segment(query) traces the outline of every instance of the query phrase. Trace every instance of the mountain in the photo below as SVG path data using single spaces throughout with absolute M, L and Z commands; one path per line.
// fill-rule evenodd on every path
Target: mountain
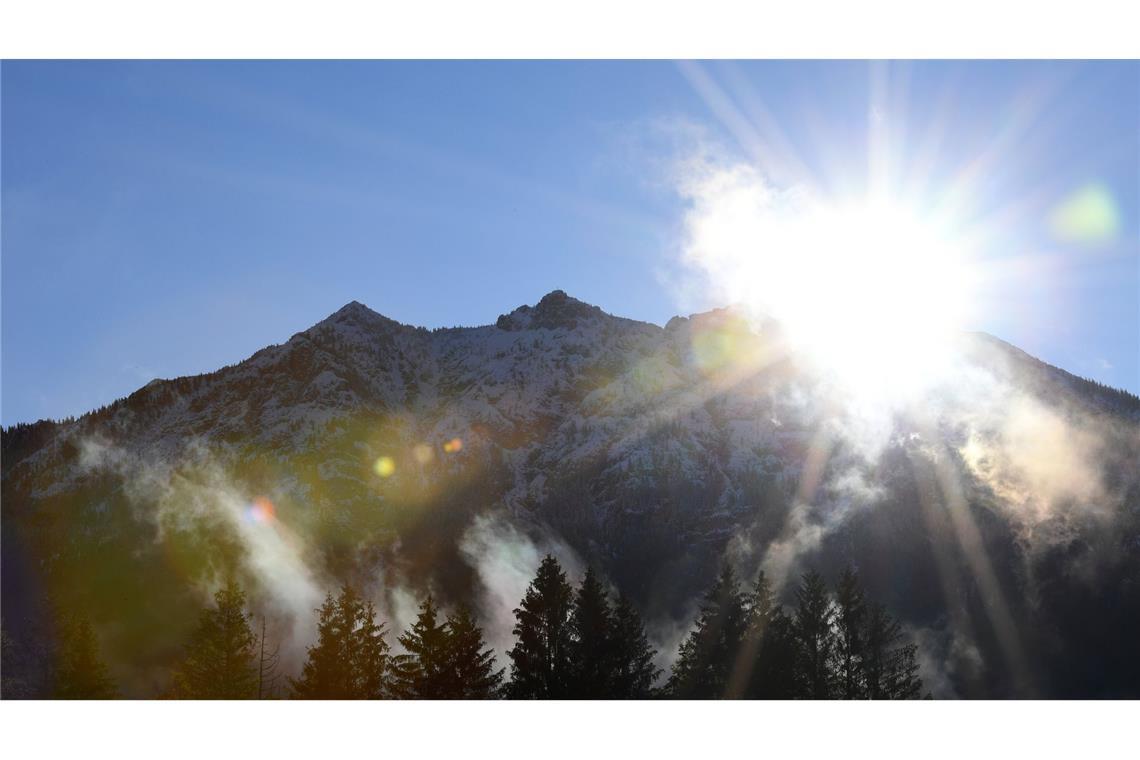
M 485 625 L 501 628 L 536 551 L 555 551 L 572 569 L 591 562 L 641 607 L 662 646 L 675 644 L 698 596 L 725 560 L 749 574 L 762 567 L 780 583 L 810 566 L 832 575 L 854 562 L 873 596 L 886 602 L 928 653 L 923 675 L 946 696 L 1140 696 L 1140 399 L 1049 366 L 990 336 L 966 333 L 953 344 L 954 372 L 913 398 L 867 401 L 844 391 L 841 375 L 819 369 L 786 339 L 778 324 L 728 309 L 672 319 L 665 327 L 624 319 L 555 291 L 482 327 L 431 330 L 399 324 L 354 301 L 291 339 L 211 374 L 153 381 L 126 398 L 75 420 L 15 426 L 3 431 L 3 615 L 5 628 L 25 644 L 39 637 L 50 604 L 87 609 L 128 694 L 157 694 L 205 592 L 225 574 L 239 574 L 297 652 L 309 636 L 303 618 L 340 579 L 366 585 L 395 619 L 408 595 L 430 588 L 444 599 L 478 598 Z

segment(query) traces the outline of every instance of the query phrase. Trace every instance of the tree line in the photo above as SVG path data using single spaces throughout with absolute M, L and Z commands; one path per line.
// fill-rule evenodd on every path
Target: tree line
M 646 698 L 911 699 L 923 695 L 915 647 L 883 606 L 867 600 L 853 568 L 841 573 L 833 593 L 816 571 L 803 574 L 790 609 L 778 604 L 763 572 L 745 590 L 727 564 L 702 600 L 691 631 L 683 641 L 667 679 L 655 662 L 657 655 L 635 606 L 623 593 L 612 594 L 592 567 L 574 589 L 555 557 L 544 557 L 515 612 L 514 645 L 507 653 L 509 669 L 499 667 L 472 612 L 463 605 L 445 613 L 431 594 L 421 601 L 415 622 L 397 638 L 403 652 L 393 653 L 373 603 L 348 584 L 326 598 L 317 612 L 317 636 L 297 677 L 281 677 L 278 648 L 267 641 L 265 623 L 248 614 L 246 594 L 232 581 L 215 594 L 213 605 L 203 610 L 173 675 L 169 697 L 189 699 L 249 699 L 286 697 L 304 699 L 642 699 Z M 82 620 L 63 626 L 51 696 L 58 698 L 109 698 L 117 695 L 88 624 Z

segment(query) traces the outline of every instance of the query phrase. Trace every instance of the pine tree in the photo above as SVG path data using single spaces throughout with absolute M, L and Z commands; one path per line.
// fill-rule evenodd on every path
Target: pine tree
M 87 617 L 79 615 L 64 621 L 61 625 L 57 664 L 54 676 L 53 699 L 112 699 L 118 695 L 104 664 L 98 657 L 96 639 Z
M 794 621 L 778 606 L 772 612 L 761 642 L 748 696 L 758 699 L 791 699 L 797 696 L 801 680 L 798 669 L 798 647 Z
M 835 611 L 822 576 L 813 570 L 803 575 L 801 584 L 796 591 L 797 607 L 794 614 L 793 627 L 797 644 L 797 669 L 799 677 L 799 696 L 810 699 L 826 699 L 831 696 L 832 668 L 832 655 L 835 648 L 833 628 Z
M 389 646 L 384 639 L 386 628 L 384 624 L 376 622 L 376 611 L 373 603 L 369 601 L 361 604 L 358 598 L 351 609 L 355 612 L 356 627 L 350 638 L 350 661 L 352 665 L 354 699 L 379 699 L 391 696 L 389 681 L 391 659 L 389 655 Z
M 494 651 L 486 647 L 482 632 L 465 606 L 447 618 L 447 658 L 449 678 L 441 698 L 456 699 L 490 699 L 498 696 L 504 674 L 503 669 L 495 670 Z
M 419 698 L 434 699 L 445 698 L 449 684 L 453 679 L 449 669 L 448 633 L 445 622 L 438 620 L 438 612 L 431 594 L 421 604 L 416 623 L 398 639 L 407 653 L 394 659 L 394 691 L 401 698 Z
M 591 566 L 587 571 L 575 596 L 570 618 L 571 642 L 572 684 L 571 697 L 583 699 L 596 699 L 605 698 L 611 693 L 613 613 L 605 589 Z
M 653 696 L 655 682 L 662 670 L 654 665 L 655 651 L 649 643 L 641 618 L 628 598 L 619 593 L 613 614 L 611 690 L 609 697 L 617 699 L 644 699 Z
M 765 640 L 774 615 L 778 612 L 767 576 L 761 571 L 749 592 L 743 596 L 745 623 L 745 631 L 726 692 L 729 697 L 751 696 L 759 689 L 760 669 L 764 653 Z
M 890 665 L 887 691 L 891 699 L 902 700 L 921 699 L 923 683 L 918 673 L 919 669 L 917 658 L 917 645 L 909 643 L 897 647 L 892 654 Z
M 276 692 L 279 677 L 278 668 L 280 657 L 280 644 L 275 644 L 271 647 L 267 645 L 266 630 L 266 620 L 262 615 L 260 634 L 258 638 L 258 658 L 257 699 L 268 699 L 273 698 Z
M 517 641 L 508 654 L 511 660 L 511 680 L 508 686 L 508 696 L 525 699 L 566 698 L 570 695 L 571 678 L 570 665 L 571 633 L 569 622 L 573 593 L 559 564 L 553 556 L 547 555 L 543 560 L 519 607 L 515 610 L 516 622 L 513 631 Z
M 351 699 L 350 665 L 348 653 L 349 648 L 348 639 L 350 631 L 345 631 L 336 600 L 329 592 L 318 612 L 318 640 L 316 644 L 308 648 L 308 658 L 303 666 L 301 679 L 290 679 L 294 698 L 309 699 Z
M 383 638 L 385 632 L 383 624 L 376 624 L 374 604 L 362 600 L 351 586 L 345 584 L 336 600 L 329 594 L 319 611 L 318 642 L 308 649 L 308 658 L 303 667 L 301 679 L 290 679 L 294 698 L 307 699 L 374 699 L 388 696 L 389 647 Z
M 841 699 L 862 699 L 866 693 L 864 680 L 863 657 L 864 621 L 866 614 L 866 603 L 855 570 L 850 567 L 844 570 L 837 583 L 835 601 L 834 695 Z
M 198 625 L 187 647 L 184 659 L 174 674 L 174 689 L 177 696 L 184 699 L 249 699 L 257 697 L 256 640 L 245 612 L 246 599 L 244 593 L 231 581 L 226 586 L 215 593 L 213 607 L 208 607 L 201 612 Z
M 747 624 L 744 603 L 735 574 L 730 566 L 725 565 L 703 602 L 695 628 L 684 641 L 666 688 L 673 697 L 699 699 L 723 698 L 727 692 L 732 671 L 741 646 Z
M 912 644 L 898 644 L 903 636 L 901 626 L 886 611 L 882 605 L 873 604 L 868 609 L 864 636 L 865 646 L 863 673 L 866 686 L 866 696 L 871 699 L 914 699 L 920 697 L 922 686 L 921 680 L 918 676 L 917 647 Z

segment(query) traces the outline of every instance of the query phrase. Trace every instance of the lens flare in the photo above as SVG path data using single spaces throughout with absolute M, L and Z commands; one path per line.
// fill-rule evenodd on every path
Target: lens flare
M 460 438 L 456 437 L 444 443 L 443 448 L 446 453 L 457 453 L 463 449 L 463 443 Z
M 1090 184 L 1071 194 L 1054 210 L 1050 218 L 1050 227 L 1053 234 L 1058 240 L 1086 245 L 1098 245 L 1111 242 L 1116 239 L 1119 227 L 1119 216 L 1114 198 L 1105 186 L 1098 184 Z
M 267 524 L 273 521 L 275 517 L 275 508 L 273 504 L 267 497 L 259 496 L 253 500 L 251 504 L 247 507 L 246 514 L 247 521 L 254 523 Z
M 394 474 L 396 467 L 395 461 L 392 457 L 386 456 L 381 456 L 374 462 L 374 470 L 379 477 L 383 478 L 387 478 Z
M 413 456 L 417 463 L 421 465 L 427 465 L 434 459 L 434 453 L 431 447 L 426 444 L 422 443 L 415 446 L 413 450 Z

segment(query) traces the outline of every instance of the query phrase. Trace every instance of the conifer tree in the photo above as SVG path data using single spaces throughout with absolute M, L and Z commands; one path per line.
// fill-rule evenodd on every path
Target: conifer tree
M 257 699 L 270 699 L 275 695 L 279 678 L 278 667 L 280 659 L 280 643 L 268 646 L 266 634 L 266 620 L 262 615 L 260 633 L 258 640 L 258 662 Z
M 587 571 L 575 596 L 570 618 L 572 676 L 573 680 L 571 696 L 582 699 L 599 699 L 608 697 L 612 690 L 611 680 L 613 664 L 613 614 L 606 591 L 591 566 Z
M 643 699 L 651 697 L 654 692 L 654 683 L 662 671 L 654 663 L 656 652 L 649 642 L 640 616 L 628 598 L 619 593 L 613 614 L 612 659 L 609 697 L 617 699 Z
M 350 607 L 355 613 L 356 627 L 349 639 L 350 643 L 350 661 L 352 665 L 354 699 L 379 699 L 391 696 L 389 681 L 391 667 L 390 648 L 384 639 L 387 627 L 382 623 L 377 623 L 375 607 L 372 601 L 362 602 L 357 598 L 354 606 Z M 346 610 L 345 615 L 346 619 L 351 619 Z
M 837 584 L 835 600 L 834 696 L 843 699 L 862 699 L 865 694 L 863 659 L 864 620 L 866 613 L 866 606 L 863 592 L 854 568 L 848 567 L 842 573 Z
M 772 612 L 761 641 L 751 684 L 748 693 L 750 697 L 760 699 L 791 699 L 797 697 L 800 680 L 798 669 L 798 649 L 794 621 L 778 605 Z
M 917 659 L 917 644 L 907 643 L 896 648 L 892 654 L 888 685 L 888 691 L 890 698 L 898 700 L 907 700 L 918 699 L 922 697 L 922 681 L 919 675 L 919 667 Z
M 695 628 L 683 643 L 666 687 L 673 697 L 703 699 L 722 698 L 726 695 L 732 670 L 735 665 L 747 624 L 743 600 L 734 571 L 726 564 L 703 601 Z
M 890 617 L 882 605 L 872 603 L 867 612 L 864 638 L 865 650 L 863 662 L 863 673 L 866 689 L 866 696 L 871 699 L 914 699 L 920 696 L 922 684 L 918 676 L 917 647 L 912 644 L 899 644 L 903 636 L 900 624 Z
M 433 598 L 430 594 L 421 604 L 417 619 L 413 626 L 398 638 L 407 653 L 394 658 L 394 692 L 402 698 L 421 698 L 434 699 L 445 698 L 449 683 L 453 681 L 448 662 L 449 650 L 446 623 L 440 620 Z
M 832 668 L 832 654 L 835 648 L 833 628 L 835 611 L 823 578 L 814 570 L 803 575 L 801 584 L 796 591 L 797 606 L 794 615 L 793 624 L 797 645 L 797 668 L 799 679 L 799 696 L 810 699 L 826 699 L 831 696 Z
M 97 654 L 97 642 L 87 617 L 79 615 L 63 622 L 61 626 L 57 663 L 54 675 L 53 699 L 111 699 L 119 696 L 104 664 Z
M 198 624 L 187 647 L 183 661 L 174 673 L 174 689 L 177 696 L 184 699 L 249 699 L 257 697 L 256 640 L 245 611 L 246 598 L 241 589 L 231 581 L 214 595 L 214 605 L 201 611 Z
M 308 648 L 308 658 L 303 666 L 301 679 L 289 679 L 294 697 L 308 699 L 346 699 L 351 697 L 349 650 L 348 640 L 349 632 L 344 629 L 336 601 L 330 591 L 318 611 L 318 639 L 316 644 Z
M 750 695 L 757 690 L 759 674 L 765 639 L 774 615 L 777 611 L 770 584 L 764 572 L 760 571 L 751 590 L 743 596 L 745 623 L 745 630 L 726 692 L 727 697 L 736 697 Z
M 498 697 L 504 675 L 503 669 L 495 670 L 494 651 L 486 646 L 482 632 L 465 606 L 447 618 L 447 658 L 449 678 L 441 698 L 456 699 L 489 699 Z
M 290 679 L 294 698 L 307 699 L 374 699 L 388 696 L 389 647 L 383 638 L 385 632 L 383 624 L 376 624 L 374 604 L 362 600 L 352 587 L 345 584 L 336 600 L 329 593 L 319 611 L 318 642 L 308 649 L 308 658 L 303 667 L 301 679 Z
M 513 631 L 517 641 L 508 654 L 511 661 L 511 679 L 507 690 L 511 697 L 525 699 L 566 698 L 570 696 L 571 676 L 570 660 L 571 632 L 569 621 L 572 604 L 573 592 L 557 560 L 548 554 L 543 560 L 520 605 L 515 611 L 516 621 Z

